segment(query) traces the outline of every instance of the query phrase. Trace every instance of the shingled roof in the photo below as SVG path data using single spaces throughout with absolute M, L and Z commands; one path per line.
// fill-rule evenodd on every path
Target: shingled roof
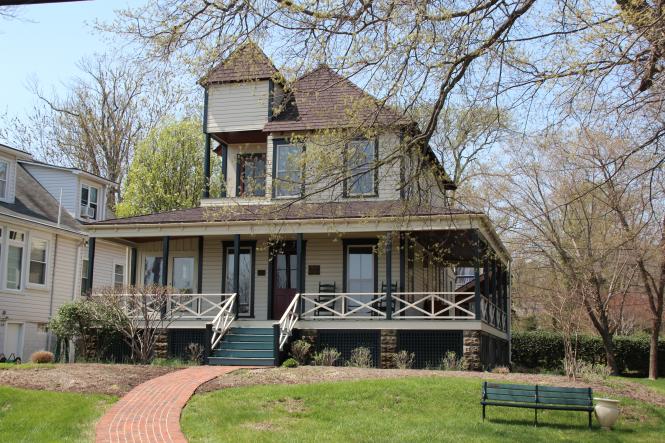
M 362 127 L 402 125 L 412 123 L 411 121 L 361 89 L 348 79 L 334 71 L 326 65 L 322 65 L 296 80 L 285 95 L 282 111 L 273 116 L 272 120 L 266 123 L 263 131 L 307 130 Z
M 249 221 L 317 220 L 351 218 L 369 218 L 476 214 L 481 214 L 476 212 L 440 207 L 414 206 L 403 200 L 391 200 L 389 201 L 362 201 L 311 203 L 298 202 L 290 204 L 283 203 L 210 207 L 200 207 L 104 221 L 89 223 L 93 225 L 117 225 L 222 222 Z
M 269 79 L 278 72 L 272 62 L 262 50 L 257 45 L 250 41 L 244 44 L 231 54 L 223 61 L 216 66 L 198 82 L 204 86 L 217 83 L 245 81 Z

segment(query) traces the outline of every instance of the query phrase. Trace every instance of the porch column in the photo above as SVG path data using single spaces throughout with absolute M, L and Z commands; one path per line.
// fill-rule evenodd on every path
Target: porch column
M 223 198 L 227 197 L 227 180 L 228 174 L 227 176 L 228 162 L 228 146 L 225 144 L 221 144 L 222 160 L 222 178 L 221 197 Z
M 478 236 L 478 232 L 477 230 L 474 232 L 475 236 L 475 246 L 474 275 L 474 293 L 475 315 L 475 320 L 481 320 L 481 305 L 480 282 L 480 273 L 479 269 L 480 259 L 480 244 Z
M 498 294 L 497 289 L 497 276 L 498 264 L 496 258 L 491 259 L 491 288 L 492 300 L 495 305 L 499 306 Z
M 211 140 L 210 134 L 205 133 L 204 158 L 204 181 L 203 198 L 210 198 L 210 177 L 211 173 L 210 162 Z
M 406 282 L 406 256 L 407 252 L 405 234 L 404 232 L 399 232 L 399 247 L 400 251 L 399 264 L 399 292 L 405 292 Z
M 386 319 L 391 321 L 392 317 L 392 251 L 392 232 L 388 232 L 386 238 L 385 249 L 386 271 L 386 278 L 387 282 L 386 291 Z
M 303 293 L 305 289 L 304 257 L 304 250 L 303 246 L 304 242 L 304 236 L 302 233 L 298 233 L 296 239 L 297 268 L 297 293 Z M 303 304 L 301 298 L 298 308 L 299 315 L 301 315 L 303 310 Z
M 161 282 L 160 282 L 162 286 L 168 286 L 168 270 L 169 256 L 169 252 L 170 236 L 164 236 L 162 242 L 162 267 Z
M 197 291 L 200 295 L 202 293 L 203 267 L 203 259 L 204 237 L 199 235 L 198 240 L 198 252 L 197 275 Z
M 92 291 L 93 284 L 94 268 L 95 254 L 96 238 L 90 237 L 88 241 L 88 258 L 87 281 L 87 286 L 85 289 L 85 294 L 90 295 Z
M 136 246 L 131 248 L 130 269 L 130 285 L 134 286 L 136 285 L 137 273 L 137 250 Z
M 233 285 L 234 291 L 238 294 L 236 299 L 235 308 L 236 317 L 239 313 L 239 300 L 240 260 L 240 235 L 236 234 L 234 237 L 234 266 Z

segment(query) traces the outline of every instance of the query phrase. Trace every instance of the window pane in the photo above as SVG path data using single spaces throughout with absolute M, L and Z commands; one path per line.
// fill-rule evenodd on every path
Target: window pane
M 375 160 L 375 154 L 374 143 L 371 141 L 364 141 L 362 142 L 354 142 L 349 144 L 349 154 L 348 167 L 351 175 L 349 189 L 350 194 L 370 194 L 374 192 L 374 169 L 372 169 L 372 165 Z
M 239 282 L 239 290 L 234 289 L 234 252 L 233 248 L 228 248 L 227 252 L 226 269 L 226 279 L 225 292 L 229 293 L 238 292 L 238 298 L 239 312 L 245 314 L 249 314 L 252 294 L 252 280 L 251 263 L 252 265 L 251 249 L 247 248 L 240 248 L 240 254 L 239 259 L 240 263 Z
M 300 158 L 302 151 L 301 147 L 294 145 L 279 145 L 277 148 L 277 179 L 275 183 L 275 196 L 288 196 L 299 195 L 301 191 L 301 169 Z
M 0 180 L 5 181 L 7 180 L 8 170 L 8 163 L 3 161 L 0 161 Z
M 8 249 L 7 268 L 7 288 L 12 289 L 21 289 L 21 282 L 22 260 L 23 248 L 18 246 L 9 245 Z
M 177 289 L 182 293 L 194 293 L 194 257 L 174 257 L 173 272 L 173 287 Z
M 144 271 L 144 285 L 161 284 L 162 257 L 149 256 L 145 258 Z
M 97 203 L 98 199 L 98 189 L 94 187 L 90 187 L 90 195 L 89 193 L 91 203 Z
M 30 283 L 43 285 L 46 281 L 47 241 L 39 239 L 34 239 L 31 241 L 30 260 L 29 281 Z
M 124 265 L 119 264 L 115 264 L 114 269 L 114 286 L 117 288 L 121 288 L 124 284 Z
M 81 204 L 83 205 L 87 205 L 89 200 L 88 196 L 89 194 L 89 190 L 87 186 L 83 186 L 81 189 Z

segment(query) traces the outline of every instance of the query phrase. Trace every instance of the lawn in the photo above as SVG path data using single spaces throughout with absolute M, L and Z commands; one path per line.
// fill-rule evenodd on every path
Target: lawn
M 631 379 L 632 381 L 636 381 L 642 384 L 660 392 L 661 394 L 665 394 L 665 378 L 660 378 L 656 380 L 651 380 L 647 378 L 642 379 Z
M 28 390 L 0 386 L 0 442 L 71 442 L 92 441 L 94 433 L 94 423 L 110 405 L 115 401 L 115 397 L 105 395 L 70 393 Z
M 481 422 L 480 379 L 441 377 L 359 381 L 302 385 L 281 385 L 232 388 L 195 396 L 183 411 L 181 425 L 190 442 L 235 441 L 239 442 L 272 441 L 306 442 L 373 441 L 389 442 L 408 441 L 527 441 L 531 442 L 570 441 L 616 441 L 647 442 L 660 441 L 665 433 L 665 410 L 647 404 L 622 399 L 623 415 L 614 432 L 600 431 L 595 423 L 593 431 L 587 429 L 587 415 L 583 413 L 548 411 L 539 412 L 540 427 L 533 427 L 533 410 L 488 407 L 488 422 Z
M 50 369 L 56 366 L 55 364 L 49 363 L 39 363 L 41 364 L 33 363 L 25 363 L 21 364 L 9 363 L 0 363 L 0 370 L 16 370 L 39 369 Z

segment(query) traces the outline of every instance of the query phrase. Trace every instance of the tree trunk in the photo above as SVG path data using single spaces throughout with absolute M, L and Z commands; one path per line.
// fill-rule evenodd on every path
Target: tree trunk
M 612 374 L 616 376 L 619 375 L 619 370 L 616 362 L 612 335 L 604 331 L 601 334 L 606 354 L 606 358 L 607 364 L 611 370 Z
M 661 329 L 662 319 L 656 317 L 652 319 L 652 330 L 650 342 L 649 365 L 649 379 L 654 380 L 658 379 L 658 342 L 660 330 Z

